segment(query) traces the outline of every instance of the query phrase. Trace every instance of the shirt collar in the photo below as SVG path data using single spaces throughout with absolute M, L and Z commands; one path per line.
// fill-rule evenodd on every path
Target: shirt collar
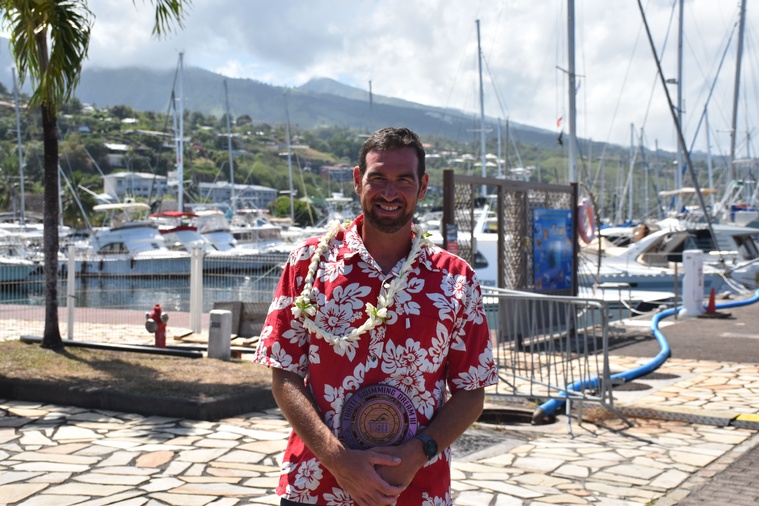
M 360 231 L 364 224 L 364 215 L 360 214 L 348 227 L 343 238 L 343 242 L 337 254 L 347 260 L 357 255 L 366 263 L 380 270 L 373 258 L 366 248 L 363 242 Z M 431 270 L 431 266 L 427 259 L 430 253 L 430 249 L 423 248 L 415 264 L 417 265 L 422 264 L 429 270 Z M 396 267 L 400 267 L 402 260 L 393 268 L 392 275 L 397 274 Z

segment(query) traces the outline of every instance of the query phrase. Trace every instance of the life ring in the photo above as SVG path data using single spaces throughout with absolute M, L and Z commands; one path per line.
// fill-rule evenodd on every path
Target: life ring
M 595 235 L 595 224 L 593 207 L 589 199 L 583 198 L 580 202 L 578 208 L 578 230 L 580 237 L 584 243 L 589 244 L 593 239 Z

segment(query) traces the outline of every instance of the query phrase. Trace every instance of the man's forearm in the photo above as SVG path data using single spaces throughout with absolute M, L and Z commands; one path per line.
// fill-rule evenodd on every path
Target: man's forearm
M 485 398 L 484 388 L 473 390 L 460 390 L 453 394 L 434 417 L 424 431 L 425 434 L 435 440 L 441 450 L 451 445 L 478 419 L 482 412 Z
M 324 465 L 330 468 L 335 459 L 340 459 L 344 447 L 329 429 L 322 421 L 315 403 L 302 378 L 297 374 L 279 369 L 272 369 L 272 392 L 278 405 L 293 429 L 304 442 Z

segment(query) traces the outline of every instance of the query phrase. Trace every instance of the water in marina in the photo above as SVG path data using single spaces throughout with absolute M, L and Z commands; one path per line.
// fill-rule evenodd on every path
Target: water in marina
M 190 308 L 190 277 L 177 277 L 146 278 L 140 277 L 89 277 L 76 279 L 74 294 L 76 307 L 108 308 L 150 311 L 155 304 L 160 304 L 165 311 L 189 312 Z M 203 276 L 202 291 L 202 312 L 209 312 L 216 302 L 242 301 L 247 302 L 270 302 L 278 281 L 280 271 L 276 270 L 271 272 L 224 274 Z M 40 281 L 0 285 L 0 304 L 34 305 L 43 306 L 45 302 L 44 283 Z M 60 280 L 58 285 L 59 307 L 66 307 L 67 280 Z

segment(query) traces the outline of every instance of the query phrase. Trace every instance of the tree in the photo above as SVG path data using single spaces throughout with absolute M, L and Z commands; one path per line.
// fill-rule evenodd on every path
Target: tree
M 1 19 L 10 36 L 10 47 L 22 84 L 27 74 L 31 78 L 33 93 L 29 105 L 41 107 L 44 153 L 43 239 L 45 299 L 45 322 L 41 347 L 59 350 L 63 348 L 59 326 L 57 296 L 59 238 L 58 225 L 60 214 L 58 207 L 58 111 L 70 98 L 79 81 L 83 61 L 87 56 L 93 19 L 87 0 L 0 0 Z M 154 35 L 161 35 L 175 21 L 181 26 L 184 7 L 190 0 L 150 0 L 155 7 Z

